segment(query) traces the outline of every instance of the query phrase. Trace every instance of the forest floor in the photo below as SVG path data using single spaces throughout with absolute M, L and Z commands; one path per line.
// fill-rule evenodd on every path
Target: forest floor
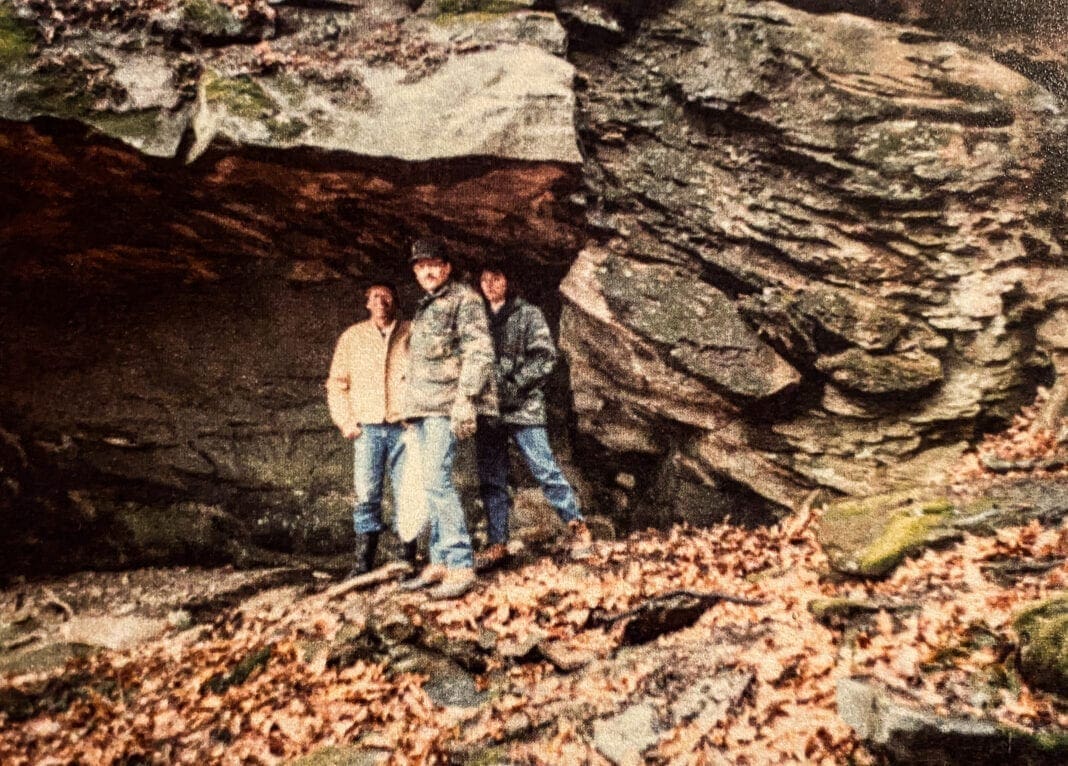
M 840 715 L 842 680 L 857 679 L 935 716 L 995 723 L 1010 731 L 1063 735 L 1068 728 L 1068 701 L 1027 686 L 1016 671 L 1012 616 L 1026 603 L 1062 594 L 1068 582 L 1068 525 L 1032 523 L 959 539 L 906 561 L 885 579 L 865 582 L 833 574 L 815 536 L 822 510 L 808 507 L 774 527 L 753 530 L 731 525 L 641 532 L 617 541 L 597 541 L 592 558 L 577 562 L 550 548 L 481 577 L 475 590 L 457 602 L 434 602 L 396 588 L 402 566 L 394 563 L 358 580 L 342 581 L 308 570 L 156 569 L 79 575 L 13 583 L 0 592 L 0 762 L 5 764 L 278 763 L 676 763 L 680 764 L 879 763 L 885 756 L 868 748 Z M 975 486 L 1024 481 L 1050 481 L 1052 477 L 986 476 L 973 460 L 956 477 Z M 1025 441 L 1009 432 L 999 446 Z

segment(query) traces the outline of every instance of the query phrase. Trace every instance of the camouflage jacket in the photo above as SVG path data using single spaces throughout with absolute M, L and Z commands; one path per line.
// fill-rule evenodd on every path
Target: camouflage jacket
M 479 414 L 494 415 L 498 412 L 493 373 L 493 349 L 483 302 L 474 289 L 451 280 L 436 291 L 422 298 L 411 322 L 408 380 L 404 409 L 405 417 L 449 416 L 457 396 L 472 398 Z
M 496 359 L 495 369 L 501 421 L 516 425 L 542 425 L 546 424 L 545 384 L 556 363 L 557 351 L 542 312 L 519 297 L 508 300 L 497 313 L 488 312 Z

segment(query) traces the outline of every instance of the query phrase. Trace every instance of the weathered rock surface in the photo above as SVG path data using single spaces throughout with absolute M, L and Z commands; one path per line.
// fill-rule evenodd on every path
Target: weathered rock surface
M 520 251 L 533 271 L 519 277 L 539 301 L 552 292 L 579 242 L 578 219 L 567 198 L 579 181 L 571 65 L 561 57 L 565 33 L 553 15 L 536 12 L 413 16 L 405 3 L 249 5 L 244 19 L 224 2 L 121 3 L 109 18 L 75 2 L 20 2 L 0 6 L 0 162 L 7 170 L 0 185 L 5 276 L 0 288 L 2 483 L 3 567 L 15 570 L 174 561 L 269 563 L 279 551 L 316 556 L 350 547 L 350 455 L 328 420 L 321 387 L 336 338 L 361 312 L 360 284 L 370 276 L 395 280 L 408 307 L 417 296 L 401 252 L 412 237 L 434 233 L 447 239 L 462 267 L 489 253 Z
M 0 7 L 0 245 L 6 272 L 0 287 L 0 460 L 4 562 L 15 569 L 52 566 L 57 549 L 116 564 L 172 560 L 264 562 L 281 552 L 316 557 L 348 547 L 349 455 L 329 423 L 320 388 L 334 340 L 360 314 L 359 283 L 371 274 L 396 280 L 409 307 L 417 297 L 401 254 L 408 239 L 433 232 L 446 238 L 462 270 L 502 253 L 517 261 L 521 286 L 559 320 L 571 390 L 558 396 L 558 411 L 577 414 L 576 457 L 589 508 L 608 510 L 632 524 L 772 518 L 817 488 L 862 495 L 937 475 L 980 430 L 1012 413 L 1067 362 L 1068 286 L 1062 260 L 1068 232 L 1064 99 L 1047 29 L 1041 52 L 999 47 L 967 24 L 953 41 L 900 20 L 945 27 L 927 3 L 859 4 L 851 16 L 835 2 L 430 2 L 292 2 L 189 0 L 118 3 L 109 14 L 74 0 L 15 0 Z
M 860 577 L 881 577 L 890 572 L 909 555 L 916 554 L 929 547 L 960 539 L 964 533 L 987 534 L 1000 527 L 1020 525 L 1035 521 L 1048 525 L 1055 525 L 1068 516 L 1068 483 L 1063 478 L 1040 477 L 1001 482 L 974 499 L 963 502 L 950 499 L 945 492 L 929 486 L 914 487 L 862 498 L 852 498 L 832 503 L 821 519 L 818 534 L 820 543 L 832 567 L 839 572 Z
M 1019 638 L 1019 662 L 1021 674 L 1035 687 L 1068 696 L 1068 595 L 1061 594 L 1022 610 L 1014 619 L 1013 626 Z
M 691 0 L 630 20 L 631 34 L 617 48 L 573 55 L 584 81 L 578 104 L 593 203 L 588 218 L 597 240 L 581 253 L 565 283 L 561 339 L 570 352 L 578 425 L 611 450 L 635 452 L 682 468 L 746 486 L 773 505 L 792 506 L 810 486 L 862 494 L 937 472 L 986 419 L 1007 416 L 1033 389 L 1036 363 L 1048 365 L 1056 347 L 1035 338 L 1035 318 L 1051 316 L 1068 297 L 1064 263 L 1064 182 L 1049 143 L 1064 143 L 1064 111 L 1057 97 L 1006 66 L 921 30 L 844 14 L 810 14 L 773 3 L 704 2 Z M 713 356 L 731 375 L 711 374 Z M 738 324 L 747 328 L 745 342 L 731 334 Z
M 536 15 L 524 27 L 498 23 L 489 28 L 400 16 L 390 26 L 375 26 L 374 10 L 361 14 L 356 6 L 299 18 L 291 31 L 271 6 L 258 1 L 243 19 L 224 4 L 209 0 L 166 2 L 146 18 L 138 8 L 121 5 L 111 19 L 52 28 L 53 19 L 38 17 L 38 5 L 28 0 L 4 8 L 5 54 L 2 62 L 5 85 L 0 94 L 0 114 L 11 121 L 53 116 L 82 122 L 151 156 L 194 158 L 216 143 L 277 148 L 305 147 L 414 161 L 484 155 L 511 159 L 573 163 L 579 161 L 572 118 L 571 64 L 552 54 L 562 52 L 563 31 L 552 16 Z M 230 44 L 217 50 L 204 46 L 196 56 L 183 55 L 182 36 Z M 120 27 L 137 22 L 147 23 L 154 41 L 132 40 Z M 540 25 L 549 28 L 539 37 L 523 30 Z M 35 51 L 40 35 L 49 37 L 47 46 Z M 314 49 L 321 44 L 331 50 L 326 57 Z
M 862 741 L 889 757 L 890 763 L 951 763 L 1000 764 L 1008 762 L 1034 766 L 1061 763 L 1068 753 L 1068 746 L 1058 737 L 1048 738 L 988 721 L 971 718 L 941 715 L 899 698 L 875 682 L 864 679 L 846 678 L 837 683 L 838 714 L 854 729 Z

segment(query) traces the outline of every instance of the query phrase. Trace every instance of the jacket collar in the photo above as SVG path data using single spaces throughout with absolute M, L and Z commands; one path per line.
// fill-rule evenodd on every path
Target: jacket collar
M 522 299 L 512 296 L 507 298 L 505 302 L 497 312 L 494 312 L 486 301 L 486 310 L 491 322 L 497 323 L 506 321 L 508 317 L 516 311 L 522 303 Z
M 450 278 L 442 285 L 434 291 L 430 293 L 424 293 L 419 302 L 419 307 L 424 308 L 438 298 L 443 296 L 451 290 L 455 282 Z

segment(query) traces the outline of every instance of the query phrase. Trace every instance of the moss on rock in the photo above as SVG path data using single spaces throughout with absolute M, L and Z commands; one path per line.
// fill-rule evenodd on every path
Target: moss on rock
M 184 23 L 202 35 L 220 37 L 237 34 L 241 31 L 241 23 L 227 8 L 209 0 L 185 0 L 182 4 L 182 16 Z
M 123 139 L 137 141 L 145 141 L 150 140 L 158 133 L 160 125 L 160 111 L 156 109 L 143 109 L 124 112 L 105 112 L 92 116 L 89 121 L 98 129 L 108 135 Z
M 940 536 L 946 518 L 953 509 L 952 503 L 943 496 L 928 496 L 930 490 L 912 489 L 857 499 L 850 499 L 832 505 L 823 518 L 820 529 L 820 540 L 834 568 L 839 571 L 866 577 L 879 577 L 888 573 L 907 556 Z
M 299 118 L 281 119 L 275 119 L 273 118 L 268 120 L 266 124 L 272 140 L 282 143 L 287 143 L 295 141 L 298 138 L 309 128 L 308 124 Z
M 48 67 L 37 69 L 24 83 L 14 96 L 14 104 L 33 115 L 45 115 L 71 119 L 83 119 L 91 110 L 92 96 L 87 88 L 87 77 L 85 72 L 75 66 L 70 68 Z
M 849 622 L 860 616 L 877 613 L 881 607 L 870 602 L 846 598 L 822 598 L 810 601 L 807 606 L 809 613 L 820 623 L 829 626 Z
M 1019 637 L 1020 647 L 1020 671 L 1024 678 L 1035 687 L 1068 696 L 1068 593 L 1031 605 L 1014 616 L 1013 625 Z
M 372 766 L 386 762 L 389 754 L 382 750 L 357 744 L 355 745 L 340 745 L 323 747 L 289 762 L 289 766 Z
M 206 99 L 211 103 L 222 106 L 233 115 L 249 119 L 257 119 L 270 116 L 277 111 L 277 105 L 268 95 L 261 86 L 248 77 L 239 77 L 231 78 L 220 76 L 212 71 L 205 74 L 204 91 Z
M 10 6 L 0 6 L 0 69 L 7 70 L 30 57 L 34 45 L 35 35 L 33 27 L 17 17 Z
M 856 560 L 858 574 L 865 576 L 880 576 L 889 572 L 910 553 L 922 548 L 932 530 L 939 525 L 943 518 L 942 514 L 910 513 L 893 516 L 880 536 L 870 545 L 859 553 Z

